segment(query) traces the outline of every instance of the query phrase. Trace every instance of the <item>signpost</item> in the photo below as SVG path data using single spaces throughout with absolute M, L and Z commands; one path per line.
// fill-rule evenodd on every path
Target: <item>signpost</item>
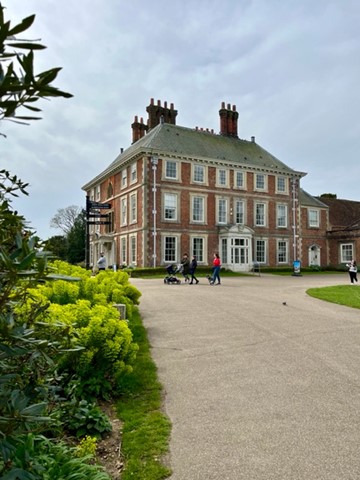
M 88 225 L 110 225 L 111 222 L 109 221 L 87 221 Z
M 104 203 L 92 201 L 90 200 L 89 196 L 86 196 L 86 229 L 85 258 L 86 268 L 89 269 L 90 267 L 90 238 L 89 225 L 110 225 L 109 214 L 104 214 L 97 211 L 99 210 L 108 210 L 112 208 L 112 205 L 109 203 Z
M 113 206 L 109 203 L 103 203 L 95 202 L 88 200 L 89 209 L 111 209 L 112 207 Z

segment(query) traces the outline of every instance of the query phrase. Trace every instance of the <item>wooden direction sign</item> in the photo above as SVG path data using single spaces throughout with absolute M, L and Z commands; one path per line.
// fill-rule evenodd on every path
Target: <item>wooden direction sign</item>
M 93 218 L 109 218 L 109 214 L 92 213 L 90 213 L 86 216 Z
M 112 223 L 109 221 L 87 221 L 87 224 L 90 225 L 109 225 Z
M 88 208 L 91 209 L 111 209 L 112 207 L 110 203 L 103 203 L 91 201 L 88 201 Z

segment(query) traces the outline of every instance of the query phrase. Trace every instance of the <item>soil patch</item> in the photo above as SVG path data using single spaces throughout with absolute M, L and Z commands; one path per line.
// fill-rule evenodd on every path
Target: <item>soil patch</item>
M 122 424 L 118 417 L 114 404 L 109 402 L 102 402 L 99 406 L 104 413 L 108 416 L 112 426 L 112 431 L 103 438 L 97 442 L 97 457 L 98 461 L 104 468 L 112 480 L 120 480 L 124 464 L 121 452 L 121 434 Z

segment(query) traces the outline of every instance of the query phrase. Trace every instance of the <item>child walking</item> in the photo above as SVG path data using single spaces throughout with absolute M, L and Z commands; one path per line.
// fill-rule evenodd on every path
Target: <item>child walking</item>
M 194 280 L 195 281 L 197 285 L 199 282 L 200 281 L 196 278 L 195 273 L 197 267 L 197 263 L 196 256 L 192 256 L 192 259 L 190 265 L 189 272 L 191 276 L 190 283 L 188 284 L 193 284 Z

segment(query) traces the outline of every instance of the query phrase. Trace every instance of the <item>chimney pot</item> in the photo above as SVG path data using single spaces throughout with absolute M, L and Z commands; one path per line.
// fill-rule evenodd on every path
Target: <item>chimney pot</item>
M 222 102 L 221 107 L 223 109 L 225 109 L 225 102 Z
M 157 103 L 158 106 L 161 106 L 161 100 L 158 100 Z
M 231 105 L 229 102 L 227 105 L 227 109 L 230 110 L 231 110 Z
M 255 143 L 255 136 L 251 136 L 251 142 Z
M 151 98 L 150 103 L 152 105 L 154 105 L 154 98 Z

